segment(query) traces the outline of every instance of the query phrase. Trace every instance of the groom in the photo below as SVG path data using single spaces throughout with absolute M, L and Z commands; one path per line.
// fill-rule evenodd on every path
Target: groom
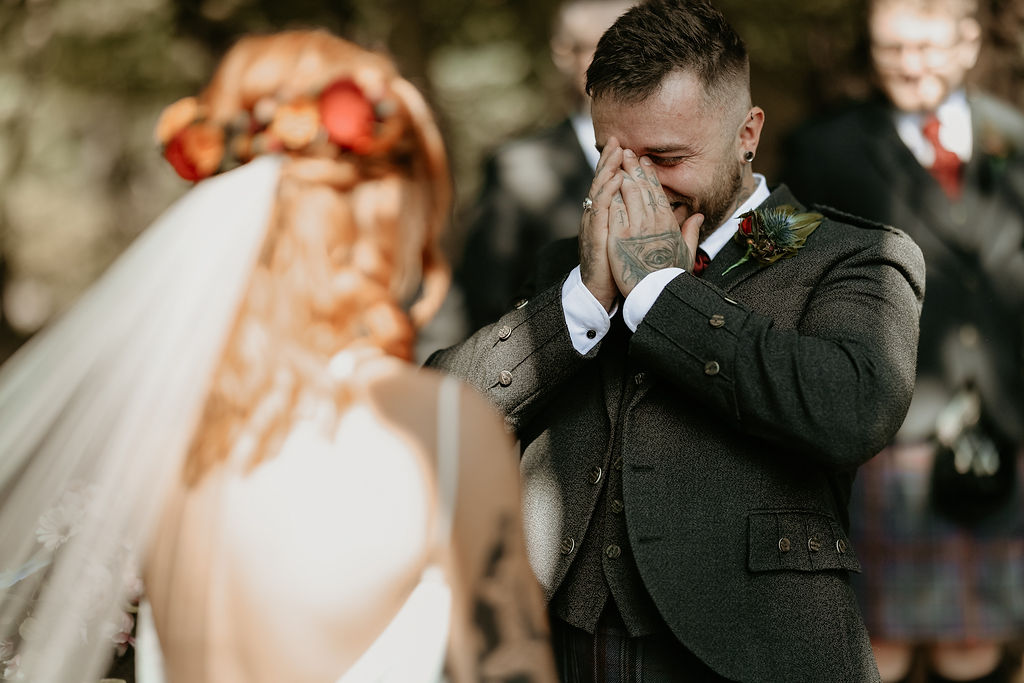
M 549 598 L 556 656 L 565 681 L 876 681 L 878 674 L 847 577 L 860 566 L 847 536 L 847 500 L 856 468 L 880 449 L 901 424 L 911 395 L 924 271 L 919 249 L 899 231 L 828 211 L 809 212 L 782 186 L 771 191 L 751 167 L 766 114 L 750 102 L 748 59 L 743 42 L 713 7 L 699 0 L 650 0 L 624 14 L 600 41 L 587 77 L 600 161 L 587 199 L 578 241 L 558 243 L 538 262 L 536 294 L 460 345 L 438 352 L 428 362 L 474 383 L 500 407 L 521 441 L 525 518 L 531 562 Z M 796 227 L 809 234 L 803 247 L 786 249 Z

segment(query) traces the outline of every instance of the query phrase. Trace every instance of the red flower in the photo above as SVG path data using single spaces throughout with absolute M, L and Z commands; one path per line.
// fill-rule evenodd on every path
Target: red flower
M 170 140 L 164 149 L 164 156 L 180 176 L 186 180 L 196 182 L 210 176 L 219 169 L 224 153 L 224 132 L 220 127 L 212 124 L 198 123 L 184 128 Z
M 328 133 L 330 140 L 342 147 L 358 153 L 366 153 L 372 148 L 375 117 L 373 105 L 365 96 L 359 86 L 349 79 L 341 79 L 330 84 L 321 94 L 319 102 L 321 120 Z
M 754 219 L 752 214 L 749 214 L 744 217 L 739 226 L 740 232 L 745 235 L 751 235 L 753 231 L 753 223 Z
M 176 135 L 168 142 L 163 151 L 164 156 L 174 169 L 183 179 L 194 182 L 199 180 L 200 178 L 194 166 L 187 158 L 184 151 L 184 146 L 180 135 Z

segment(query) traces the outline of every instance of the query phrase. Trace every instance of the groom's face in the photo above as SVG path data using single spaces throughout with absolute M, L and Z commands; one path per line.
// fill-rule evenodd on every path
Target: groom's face
M 622 147 L 650 158 L 680 226 L 693 213 L 702 213 L 705 217 L 701 235 L 708 234 L 730 217 L 741 188 L 741 152 L 739 148 L 737 107 L 713 102 L 695 75 L 680 70 L 667 75 L 658 90 L 641 102 L 621 102 L 608 95 L 595 99 L 591 105 L 598 150 L 602 149 L 610 137 L 616 137 Z

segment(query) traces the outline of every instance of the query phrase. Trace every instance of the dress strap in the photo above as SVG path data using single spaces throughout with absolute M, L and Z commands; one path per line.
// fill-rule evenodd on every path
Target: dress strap
M 437 541 L 440 547 L 446 546 L 449 542 L 458 486 L 459 430 L 459 394 L 461 386 L 457 379 L 446 374 L 442 379 L 438 392 L 437 423 L 437 480 L 439 496 L 439 522 L 437 528 Z

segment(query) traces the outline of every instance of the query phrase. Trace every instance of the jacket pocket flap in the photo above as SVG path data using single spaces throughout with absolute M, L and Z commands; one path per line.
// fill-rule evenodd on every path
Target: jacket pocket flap
M 780 570 L 815 571 L 830 569 L 843 569 L 860 573 L 861 568 L 847 535 L 831 515 L 819 512 L 799 510 L 768 510 L 750 512 L 748 516 L 748 569 L 754 572 Z

